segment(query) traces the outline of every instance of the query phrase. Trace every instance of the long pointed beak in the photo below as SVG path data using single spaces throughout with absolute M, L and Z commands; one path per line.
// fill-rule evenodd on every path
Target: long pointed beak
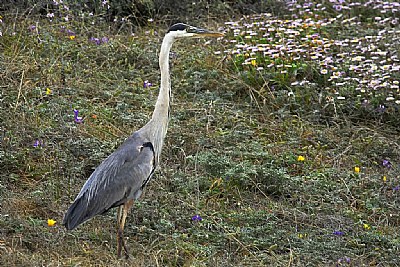
M 194 37 L 220 37 L 224 36 L 224 34 L 219 32 L 215 32 L 200 28 L 193 28 L 192 27 L 191 32 L 195 34 Z

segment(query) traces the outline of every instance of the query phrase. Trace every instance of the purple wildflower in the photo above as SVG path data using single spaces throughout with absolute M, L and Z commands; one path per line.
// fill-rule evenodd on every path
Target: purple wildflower
M 312 38 L 314 39 L 319 38 L 319 34 L 317 33 L 315 33 L 311 35 L 311 39 Z
M 152 86 L 152 82 L 151 84 L 148 80 L 145 80 L 143 84 L 143 85 L 144 88 L 148 88 Z
M 74 36 L 75 34 L 75 32 L 71 30 L 67 30 L 67 34 L 70 36 Z
M 109 39 L 106 37 L 102 37 L 101 39 L 101 43 L 108 43 Z
M 398 185 L 394 187 L 393 190 L 395 192 L 399 191 L 400 190 L 400 186 Z
M 108 37 L 102 37 L 101 39 L 94 37 L 92 37 L 88 40 L 91 42 L 97 45 L 102 45 L 100 44 L 108 43 L 109 40 Z
M 334 7 L 336 10 L 337 11 L 341 11 L 342 9 L 342 5 L 334 5 Z
M 42 143 L 40 140 L 36 140 L 33 145 L 33 147 L 35 147 L 36 148 L 41 147 Z
M 340 231 L 334 231 L 333 234 L 339 236 L 343 236 L 344 234 L 344 232 Z
M 202 221 L 202 217 L 201 216 L 197 214 L 198 215 L 194 215 L 191 219 L 193 221 Z
M 384 159 L 382 162 L 382 165 L 387 168 L 391 168 L 392 166 L 391 162 L 388 160 Z
M 75 109 L 74 110 L 74 121 L 77 123 L 81 123 L 83 122 L 83 118 L 79 116 L 77 115 L 79 115 L 79 111 Z
M 351 260 L 349 257 L 345 256 L 346 257 L 341 258 L 337 261 L 338 265 L 335 266 L 342 266 L 342 263 L 345 263 L 350 264 Z
M 92 37 L 88 40 L 91 42 L 97 45 L 100 45 L 101 44 L 101 40 L 98 38 Z

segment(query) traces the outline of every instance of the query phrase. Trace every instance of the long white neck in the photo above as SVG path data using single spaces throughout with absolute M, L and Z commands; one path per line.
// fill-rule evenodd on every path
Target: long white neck
M 159 58 L 159 63 L 161 74 L 161 82 L 159 95 L 155 107 L 155 109 L 152 116 L 152 120 L 166 119 L 168 120 L 171 91 L 170 75 L 169 70 L 169 57 L 170 49 L 174 41 L 171 35 L 167 34 L 164 38 L 161 47 Z
M 158 162 L 163 144 L 165 136 L 166 136 L 169 118 L 170 99 L 171 93 L 171 87 L 169 69 L 169 52 L 174 40 L 174 38 L 171 34 L 167 34 L 164 38 L 161 47 L 159 58 L 159 62 L 161 74 L 161 82 L 160 89 L 158 97 L 152 117 L 148 124 L 142 128 L 150 139 L 153 144 L 156 154 L 156 158 L 157 162 Z

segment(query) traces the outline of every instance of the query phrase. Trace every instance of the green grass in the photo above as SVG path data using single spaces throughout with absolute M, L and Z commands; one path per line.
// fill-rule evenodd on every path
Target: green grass
M 171 62 L 173 93 L 172 115 L 160 165 L 145 193 L 132 209 L 125 232 L 132 257 L 129 261 L 116 259 L 115 210 L 99 216 L 71 231 L 67 231 L 60 225 L 65 211 L 95 167 L 131 133 L 144 125 L 151 115 L 158 92 L 159 76 L 157 55 L 164 30 L 154 35 L 154 25 L 141 28 L 133 36 L 109 22 L 90 23 L 83 21 L 62 22 L 26 16 L 22 21 L 16 17 L 2 15 L 0 44 L 2 64 L 0 68 L 0 167 L 0 266 L 336 266 L 397 266 L 400 247 L 399 178 L 399 126 L 395 123 L 399 108 L 394 104 L 381 115 L 365 110 L 349 101 L 334 109 L 335 100 L 325 109 L 320 108 L 327 102 L 318 102 L 319 91 L 325 96 L 336 97 L 334 86 L 321 78 L 320 72 L 307 67 L 297 76 L 285 76 L 281 83 L 271 82 L 268 78 L 280 76 L 279 70 L 265 66 L 261 78 L 251 64 L 233 68 L 239 61 L 227 54 L 213 54 L 229 48 L 229 40 L 234 39 L 229 29 L 225 41 L 186 40 L 175 43 Z M 291 85 L 293 77 L 311 79 L 315 84 L 303 86 Z M 108 43 L 97 45 L 88 41 L 91 36 L 110 38 Z M 78 109 L 85 123 L 74 123 L 74 109 Z M 368 21 L 356 29 L 373 32 Z M 74 31 L 75 38 L 61 30 L 61 26 Z M 379 96 L 369 95 L 371 102 L 381 103 Z M 145 79 L 154 84 L 151 88 L 142 88 Z M 54 227 L 47 226 L 48 218 L 58 221 Z M 354 25 L 349 24 L 347 35 L 355 31 Z M 383 160 L 390 160 L 391 168 L 383 166 Z M 201 221 L 191 220 L 196 213 L 202 217 Z M 351 93 L 351 87 L 343 86 L 343 92 Z M 291 90 L 295 92 L 294 98 L 286 94 Z M 393 73 L 390 80 L 395 82 L 397 73 Z M 37 25 L 36 30 L 29 30 L 30 25 Z M 223 20 L 214 24 L 223 26 Z

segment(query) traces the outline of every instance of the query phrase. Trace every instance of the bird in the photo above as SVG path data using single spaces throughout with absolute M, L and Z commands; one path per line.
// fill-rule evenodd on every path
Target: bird
M 70 231 L 97 215 L 102 214 L 113 208 L 118 207 L 117 216 L 117 257 L 120 258 L 123 248 L 126 259 L 130 258 L 124 235 L 124 229 L 128 213 L 135 200 L 139 199 L 146 186 L 151 179 L 160 161 L 160 156 L 167 130 L 170 113 L 171 85 L 169 66 L 169 56 L 171 48 L 175 40 L 186 38 L 213 37 L 222 37 L 223 33 L 213 31 L 180 23 L 171 26 L 163 38 L 159 55 L 159 63 L 161 78 L 159 93 L 151 119 L 141 128 L 131 135 L 111 154 L 96 168 L 84 184 L 74 201 L 65 213 L 62 224 Z

